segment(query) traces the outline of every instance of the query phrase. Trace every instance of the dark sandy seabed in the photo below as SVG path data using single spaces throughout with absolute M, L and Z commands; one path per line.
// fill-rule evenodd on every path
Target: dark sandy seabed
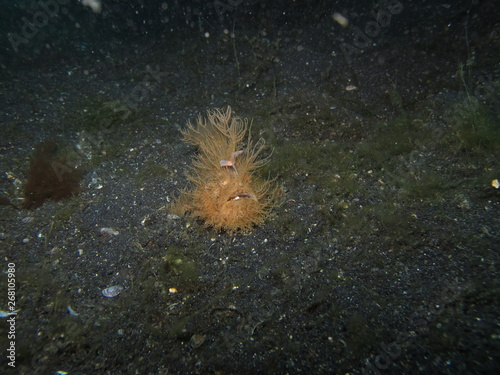
M 54 17 L 39 16 L 38 27 L 14 49 L 8 35 L 22 37 L 23 17 L 29 20 L 41 9 L 37 2 L 2 2 L 0 60 L 1 137 L 0 142 L 0 248 L 2 261 L 0 310 L 8 310 L 8 263 L 15 263 L 15 288 L 15 369 L 7 365 L 10 326 L 5 318 L 0 319 L 1 374 L 18 374 L 204 374 L 485 374 L 498 372 L 500 352 L 498 254 L 499 246 L 499 190 L 492 185 L 499 178 L 500 50 L 499 4 L 495 1 L 251 1 L 167 1 L 136 6 L 107 0 L 99 14 L 77 2 L 61 5 Z M 271 160 L 260 173 L 276 178 L 286 194 L 264 225 L 247 234 L 217 233 L 193 218 L 172 216 L 169 205 L 187 184 L 185 176 L 196 150 L 180 141 L 180 129 L 207 110 L 230 105 L 238 116 L 253 118 L 252 135 L 266 139 Z M 100 291 L 115 284 L 125 288 L 117 297 L 105 298 Z M 39 195 L 39 200 L 23 201 L 29 178 Z M 337 11 L 351 22 L 345 29 L 331 17 Z

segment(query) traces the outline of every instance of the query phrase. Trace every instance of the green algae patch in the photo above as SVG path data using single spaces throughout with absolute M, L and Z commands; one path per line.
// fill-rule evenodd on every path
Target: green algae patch
M 187 257 L 181 254 L 174 252 L 170 252 L 162 258 L 165 262 L 165 268 L 168 273 L 173 275 L 180 279 L 183 282 L 194 282 L 199 278 L 200 274 L 199 270 L 195 262 L 191 260 Z
M 487 153 L 497 151 L 500 140 L 500 119 L 489 109 L 487 105 L 472 96 L 471 98 L 465 100 L 461 103 L 456 104 L 451 108 L 452 114 L 451 122 L 458 142 L 457 146 L 459 150 L 470 151 L 478 153 Z
M 135 182 L 137 186 L 141 186 L 145 182 L 152 179 L 159 179 L 164 178 L 169 174 L 169 170 L 164 166 L 155 162 L 148 160 L 144 166 L 137 172 L 135 178 Z

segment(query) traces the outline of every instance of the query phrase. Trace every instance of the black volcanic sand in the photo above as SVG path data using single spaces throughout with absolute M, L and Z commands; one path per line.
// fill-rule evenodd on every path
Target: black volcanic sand
M 0 319 L 1 374 L 23 374 L 203 374 L 494 374 L 499 367 L 499 189 L 493 186 L 499 177 L 500 31 L 496 1 L 377 1 L 273 1 L 176 2 L 167 0 L 156 5 L 135 6 L 104 2 L 101 14 L 77 2 L 52 8 L 53 18 L 35 3 L 2 6 L 0 49 L 0 91 L 2 135 L 0 139 L 0 253 L 3 260 L 0 281 L 0 310 L 8 311 L 8 264 L 15 263 L 15 369 L 8 366 L 9 318 Z M 193 218 L 171 215 L 170 204 L 188 184 L 185 175 L 196 149 L 180 141 L 180 129 L 210 109 L 230 107 L 239 116 L 253 118 L 252 136 L 266 140 L 271 162 L 259 173 L 276 179 L 286 193 L 264 225 L 247 234 L 217 233 Z M 102 289 L 118 285 L 124 289 L 117 297 L 103 297 Z M 337 11 L 351 22 L 344 28 L 331 17 Z M 38 11 L 37 27 L 26 27 Z M 37 203 L 26 203 L 28 191 Z

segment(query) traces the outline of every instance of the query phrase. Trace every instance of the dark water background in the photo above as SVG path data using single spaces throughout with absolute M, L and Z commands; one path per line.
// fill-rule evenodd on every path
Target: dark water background
M 0 373 L 19 374 L 255 374 L 492 374 L 499 370 L 499 263 L 500 15 L 498 1 L 242 1 L 41 1 L 0 1 L 0 258 L 0 311 L 18 310 L 14 320 L 8 315 L 0 319 Z M 247 234 L 217 233 L 194 218 L 173 216 L 169 206 L 187 184 L 185 175 L 196 149 L 181 142 L 180 130 L 208 110 L 229 106 L 240 116 L 252 119 L 252 137 L 265 139 L 270 160 L 260 175 L 274 177 L 286 193 L 264 225 Z M 115 286 L 118 296 L 104 297 L 101 290 Z

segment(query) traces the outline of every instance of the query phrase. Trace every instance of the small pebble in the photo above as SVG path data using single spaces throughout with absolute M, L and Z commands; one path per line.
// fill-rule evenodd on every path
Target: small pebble
M 206 338 L 206 336 L 201 334 L 194 334 L 191 338 L 189 342 L 189 345 L 193 348 L 195 349 L 200 347 L 204 342 Z
M 105 227 L 100 229 L 100 233 L 104 235 L 113 235 L 115 236 L 119 234 L 120 233 L 112 228 L 109 228 Z

